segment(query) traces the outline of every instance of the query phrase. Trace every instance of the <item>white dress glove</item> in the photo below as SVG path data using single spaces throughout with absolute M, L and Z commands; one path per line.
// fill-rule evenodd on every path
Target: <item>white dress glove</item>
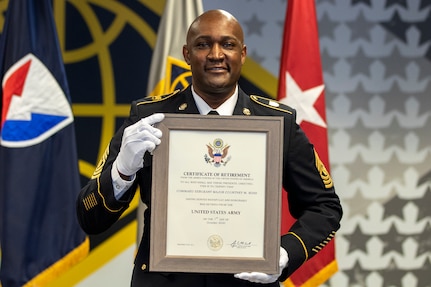
M 143 167 L 143 159 L 145 152 L 152 152 L 161 141 L 162 132 L 158 129 L 153 127 L 152 125 L 161 121 L 164 119 L 164 114 L 157 113 L 142 119 L 124 130 L 122 140 L 120 151 L 116 159 L 116 166 L 119 173 L 128 176 L 134 175 L 139 169 Z
M 280 269 L 279 274 L 269 274 L 258 272 L 244 272 L 235 274 L 234 277 L 256 283 L 266 284 L 275 282 L 280 276 L 283 270 L 288 264 L 289 259 L 288 256 L 287 251 L 282 247 L 280 247 L 280 254 L 279 265 Z

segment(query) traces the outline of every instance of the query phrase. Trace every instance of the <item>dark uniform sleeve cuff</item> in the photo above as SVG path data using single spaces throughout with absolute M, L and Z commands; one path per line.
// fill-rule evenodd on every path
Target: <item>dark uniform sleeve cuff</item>
M 102 198 L 103 204 L 106 209 L 111 212 L 120 212 L 123 208 L 127 207 L 131 199 L 131 196 L 126 194 L 122 196 L 121 200 L 116 199 L 114 194 L 110 169 L 106 169 L 108 170 L 103 171 L 98 181 L 98 193 Z M 101 192 L 101 188 L 105 189 L 104 192 Z
M 284 281 L 305 262 L 308 258 L 308 253 L 304 244 L 299 236 L 293 233 L 289 232 L 288 234 L 284 235 L 281 239 L 281 244 L 283 248 L 287 251 L 289 258 L 288 266 L 283 270 L 282 274 L 279 278 L 280 281 Z

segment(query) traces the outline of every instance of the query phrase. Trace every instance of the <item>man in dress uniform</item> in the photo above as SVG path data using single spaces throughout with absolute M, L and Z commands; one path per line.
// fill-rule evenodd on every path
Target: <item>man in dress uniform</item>
M 296 122 L 296 110 L 270 99 L 254 95 L 247 95 L 238 85 L 241 69 L 245 61 L 247 51 L 241 26 L 230 13 L 220 10 L 210 10 L 197 17 L 189 28 L 183 51 L 184 59 L 190 66 L 192 73 L 192 84 L 184 90 L 155 98 L 145 98 L 137 100 L 132 103 L 129 117 L 113 137 L 105 154 L 87 185 L 83 187 L 77 201 L 77 214 L 82 228 L 89 234 L 96 234 L 107 230 L 121 215 L 128 207 L 138 187 L 140 191 L 141 199 L 147 206 L 144 217 L 144 231 L 136 257 L 131 286 L 149 287 L 172 286 L 197 287 L 276 286 L 287 278 L 332 238 L 339 227 L 342 211 L 339 199 L 335 192 L 332 181 L 314 148 Z M 164 113 L 191 114 L 207 114 L 212 110 L 223 116 L 237 115 L 250 116 L 280 116 L 284 118 L 282 186 L 287 190 L 290 212 L 297 220 L 286 235 L 281 236 L 280 259 L 280 274 L 267 274 L 254 271 L 231 274 L 181 273 L 151 272 L 148 268 L 149 263 L 151 191 L 152 175 L 152 152 L 163 139 L 161 131 L 153 125 L 164 120 Z

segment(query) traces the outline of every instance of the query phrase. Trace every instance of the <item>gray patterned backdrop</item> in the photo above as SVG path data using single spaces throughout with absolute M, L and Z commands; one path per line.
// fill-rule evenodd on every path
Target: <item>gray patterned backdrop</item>
M 328 287 L 352 286 L 387 287 L 399 286 L 408 287 L 431 287 L 431 81 L 431 0 L 316 0 L 326 95 L 331 171 L 345 211 L 341 229 L 337 234 L 336 249 L 340 271 L 323 286 Z M 204 9 L 221 8 L 231 11 L 244 26 L 249 55 L 274 75 L 278 76 L 281 41 L 286 5 L 286 0 L 214 0 L 204 2 Z

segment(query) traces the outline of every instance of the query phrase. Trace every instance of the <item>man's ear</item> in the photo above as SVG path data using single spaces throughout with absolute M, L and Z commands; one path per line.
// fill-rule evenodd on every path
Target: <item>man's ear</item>
M 241 60 L 242 64 L 244 64 L 246 59 L 247 53 L 247 46 L 245 45 L 243 45 L 241 53 Z
M 183 56 L 185 61 L 189 66 L 190 64 L 189 50 L 188 50 L 186 45 L 183 45 Z

